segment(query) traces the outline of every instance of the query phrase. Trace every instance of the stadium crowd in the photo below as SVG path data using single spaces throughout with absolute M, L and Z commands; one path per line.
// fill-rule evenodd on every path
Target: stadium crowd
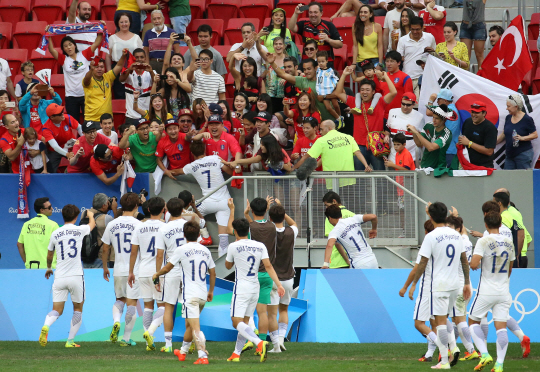
M 291 11 L 276 6 L 264 23 L 248 19 L 238 25 L 242 38 L 232 45 L 233 36 L 225 35 L 225 42 L 232 43 L 225 54 L 221 40 L 223 31 L 212 29 L 212 20 L 193 20 L 198 26 L 191 26 L 191 12 L 188 0 L 172 0 L 168 3 L 121 0 L 114 15 L 115 32 L 105 28 L 106 21 L 93 21 L 96 10 L 87 2 L 74 0 L 67 10 L 66 24 L 85 24 L 91 32 L 76 32 L 69 28 L 47 25 L 44 51 L 56 62 L 53 68 L 62 71 L 64 83 L 60 94 L 54 86 L 37 79 L 34 62 L 28 60 L 20 65 L 21 78 L 15 80 L 8 62 L 0 58 L 0 108 L 2 123 L 0 127 L 0 171 L 18 173 L 21 151 L 35 173 L 93 173 L 106 184 L 112 184 L 123 174 L 125 161 L 130 161 L 136 172 L 163 171 L 165 176 L 174 178 L 182 168 L 193 161 L 189 148 L 192 139 L 203 139 L 207 155 L 217 155 L 236 167 L 235 172 L 266 170 L 275 175 L 296 170 L 310 155 L 308 151 L 321 136 L 351 135 L 353 146 L 345 157 L 351 161 L 337 161 L 337 151 L 314 150 L 311 155 L 322 156 L 318 170 L 371 170 L 429 168 L 458 168 L 456 143 L 467 147 L 471 164 L 493 168 L 494 149 L 498 143 L 506 143 L 506 169 L 525 169 L 534 167 L 531 141 L 537 137 L 534 121 L 523 110 L 524 102 L 519 94 L 510 95 L 504 133 L 498 136 L 496 129 L 487 118 L 486 102 L 474 102 L 470 108 L 471 118 L 462 121 L 449 88 L 431 93 L 427 108 L 428 124 L 418 110 L 423 68 L 429 54 L 468 71 L 473 42 L 477 60 L 481 64 L 487 35 L 482 8 L 472 16 L 465 7 L 460 31 L 454 22 L 446 22 L 446 10 L 432 0 L 382 2 L 378 0 L 361 2 L 349 0 L 333 15 L 327 14 L 320 3 L 299 4 Z M 344 45 L 343 37 L 333 21 L 354 15 L 351 45 Z M 499 25 L 489 29 L 489 40 L 494 46 L 504 31 Z M 394 137 L 399 133 L 405 134 L 405 144 L 396 158 Z M 357 96 L 346 85 L 352 80 L 358 84 Z M 141 11 L 147 16 L 141 24 Z M 354 63 L 347 67 L 348 56 Z M 118 101 L 126 106 L 118 110 Z

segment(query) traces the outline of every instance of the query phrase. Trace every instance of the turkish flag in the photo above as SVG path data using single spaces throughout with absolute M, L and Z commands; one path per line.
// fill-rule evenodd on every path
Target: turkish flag
M 517 92 L 517 90 L 527 72 L 531 70 L 533 65 L 524 35 L 523 22 L 522 16 L 518 15 L 510 24 L 497 43 L 483 61 L 479 75 Z
M 136 60 L 134 56 L 128 50 L 128 54 L 127 57 L 124 62 L 124 65 L 121 71 L 121 73 L 124 73 L 132 64 L 136 62 Z

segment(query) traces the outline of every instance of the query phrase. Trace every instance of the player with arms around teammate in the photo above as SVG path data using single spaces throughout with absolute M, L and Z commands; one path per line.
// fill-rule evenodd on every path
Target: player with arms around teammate
M 92 211 L 86 211 L 90 222 L 86 225 L 79 226 L 75 225 L 80 212 L 79 207 L 67 203 L 62 210 L 62 216 L 65 224 L 52 233 L 48 247 L 46 279 L 49 279 L 53 272 L 51 267 L 54 253 L 57 250 L 57 262 L 54 281 L 52 286 L 53 294 L 53 310 L 47 314 L 39 339 L 40 345 L 46 346 L 49 328 L 63 312 L 68 293 L 71 294 L 74 310 L 66 347 L 81 347 L 74 342 L 74 338 L 82 323 L 82 310 L 85 297 L 84 277 L 81 256 L 83 238 L 95 228 L 95 222 Z
M 232 176 L 232 170 L 227 166 L 222 164 L 219 156 L 215 155 L 205 156 L 205 145 L 200 141 L 193 141 L 190 148 L 195 160 L 179 171 L 179 174 L 191 174 L 196 180 L 201 188 L 203 196 L 207 195 L 224 182 L 222 170 Z M 227 248 L 229 243 L 227 231 L 227 225 L 230 211 L 226 201 L 231 197 L 225 184 L 217 191 L 197 207 L 203 216 L 210 214 L 215 213 L 218 226 L 219 239 L 218 258 L 227 253 Z M 209 245 L 213 242 L 209 239 L 202 244 Z M 203 235 L 203 240 L 207 238 Z
M 509 285 L 513 262 L 516 258 L 514 246 L 512 240 L 498 233 L 502 220 L 501 215 L 495 212 L 488 212 L 483 219 L 489 235 L 481 238 L 477 241 L 470 264 L 471 269 L 475 270 L 481 267 L 481 277 L 477 293 L 470 310 L 469 323 L 475 345 L 481 353 L 480 363 L 475 367 L 475 371 L 479 371 L 494 361 L 489 354 L 484 339 L 484 334 L 480 326 L 480 320 L 487 315 L 488 311 L 492 310 L 494 324 L 497 331 L 497 360 L 493 372 L 503 372 L 503 364 L 508 346 L 507 321 L 512 300 L 509 290 Z
M 198 359 L 193 364 L 208 364 L 208 356 L 205 345 L 206 338 L 200 328 L 199 316 L 207 301 L 211 302 L 213 298 L 213 293 L 216 279 L 215 264 L 208 249 L 197 242 L 200 232 L 199 224 L 193 221 L 189 221 L 183 224 L 183 233 L 187 243 L 175 249 L 173 254 L 169 259 L 167 264 L 158 272 L 152 277 L 155 281 L 159 276 L 169 272 L 179 264 L 182 271 L 182 315 L 186 320 L 186 333 L 192 333 L 192 338 L 196 343 L 198 351 Z M 185 343 L 181 350 L 175 350 L 175 355 L 177 355 L 180 361 L 184 361 L 190 345 Z M 210 288 L 207 290 L 206 277 L 207 273 L 210 273 Z
M 356 269 L 378 269 L 378 263 L 376 258 L 365 238 L 361 228 L 361 224 L 371 221 L 372 228 L 369 232 L 369 238 L 372 239 L 377 236 L 377 226 L 378 220 L 376 215 L 372 214 L 356 215 L 353 217 L 342 219 L 342 209 L 337 205 L 334 204 L 327 207 L 325 211 L 325 215 L 334 228 L 328 235 L 328 240 L 325 252 L 325 259 L 323 269 L 328 269 L 334 244 L 338 250 L 340 250 L 339 243 L 344 248 L 345 252 L 340 252 L 345 259 L 350 261 L 351 268 Z
M 153 283 L 152 276 L 156 271 L 156 254 L 158 249 L 164 249 L 164 243 L 159 230 L 165 223 L 160 220 L 165 210 L 165 203 L 163 199 L 159 197 L 153 197 L 148 200 L 148 207 L 151 217 L 136 228 L 131 239 L 132 250 L 131 251 L 128 283 L 132 288 L 136 282 L 135 271 L 135 264 L 139 259 L 139 275 L 140 297 L 144 302 L 143 325 L 145 332 L 143 335 L 147 343 L 147 351 L 155 350 L 155 346 L 153 340 L 153 334 L 163 321 L 163 316 L 165 311 L 161 293 L 158 292 Z M 158 309 L 153 315 L 154 305 L 154 300 L 157 300 Z
M 428 261 L 432 263 L 431 294 L 432 301 L 431 308 L 431 315 L 435 317 L 435 324 L 437 332 L 436 344 L 440 351 L 441 362 L 431 368 L 436 369 L 449 369 L 458 362 L 459 349 L 453 347 L 450 361 L 446 350 L 448 350 L 449 338 L 447 327 L 447 316 L 452 310 L 460 291 L 459 272 L 459 265 L 462 265 L 464 278 L 463 296 L 466 301 L 471 297 L 471 289 L 469 277 L 469 264 L 463 248 L 463 243 L 460 234 L 446 225 L 447 208 L 441 201 L 429 205 L 427 211 L 435 229 L 425 237 L 419 252 L 421 258 L 408 297 L 413 298 L 417 282 L 425 271 Z
M 135 324 L 137 309 L 137 302 L 140 297 L 138 276 L 139 270 L 139 262 L 137 257 L 134 268 L 135 281 L 132 286 L 128 285 L 128 279 L 131 251 L 131 240 L 136 228 L 143 224 L 133 216 L 137 212 L 139 201 L 139 195 L 130 192 L 123 195 L 120 200 L 123 215 L 108 223 L 102 238 L 104 263 L 103 268 L 103 276 L 106 281 L 109 281 L 110 274 L 107 264 L 107 260 L 111 246 L 114 250 L 115 254 L 114 279 L 114 287 L 116 299 L 112 309 L 114 325 L 110 337 L 111 342 L 116 342 L 118 339 L 118 334 L 121 326 L 120 322 L 123 311 L 124 304 L 127 304 L 125 320 L 125 326 L 123 339 L 120 343 L 120 346 L 134 346 L 137 344 L 130 339 L 131 333 Z
M 164 249 L 158 249 L 157 253 L 156 264 L 159 265 L 171 258 L 174 252 L 186 243 L 184 235 L 184 225 L 187 221 L 181 217 L 184 206 L 184 202 L 178 198 L 171 198 L 167 203 L 167 210 L 170 214 L 169 222 L 160 227 L 160 233 L 164 242 Z M 165 304 L 165 311 L 163 320 L 164 324 L 164 328 L 165 346 L 161 348 L 161 352 L 172 353 L 172 333 L 174 324 L 173 319 L 175 306 L 179 301 L 181 293 L 182 277 L 182 270 L 180 265 L 176 264 L 166 273 L 161 284 L 162 299 Z M 186 336 L 191 337 L 186 330 L 184 341 Z
M 239 362 L 242 350 L 247 339 L 256 345 L 261 357 L 259 361 L 264 362 L 267 357 L 267 348 L 268 342 L 260 339 L 248 325 L 249 319 L 253 316 L 259 297 L 259 291 L 258 270 L 261 262 L 276 286 L 279 297 L 283 297 L 285 290 L 280 282 L 270 261 L 266 247 L 263 243 L 248 239 L 250 224 L 246 219 L 242 218 L 230 222 L 237 240 L 229 245 L 225 265 L 227 269 L 231 269 L 235 264 L 236 268 L 235 282 L 231 307 L 231 316 L 233 327 L 238 330 L 238 334 L 235 349 L 228 361 Z

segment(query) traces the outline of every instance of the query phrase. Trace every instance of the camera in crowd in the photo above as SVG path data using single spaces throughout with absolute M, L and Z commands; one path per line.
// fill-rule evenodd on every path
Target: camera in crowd
M 141 189 L 138 195 L 139 197 L 139 205 L 142 205 L 143 201 L 142 202 L 142 197 L 144 197 L 146 201 L 146 199 L 148 196 L 148 192 L 145 188 Z
M 109 205 L 108 210 L 112 210 L 112 208 L 113 202 L 117 202 L 117 197 L 115 196 L 113 196 L 108 198 Z

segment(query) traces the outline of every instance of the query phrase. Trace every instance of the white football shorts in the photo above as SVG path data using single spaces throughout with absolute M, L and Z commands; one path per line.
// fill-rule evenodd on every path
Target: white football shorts
M 139 277 L 140 297 L 145 302 L 149 302 L 155 300 L 162 302 L 163 292 L 158 292 L 153 283 L 152 277 Z M 163 287 L 162 278 L 160 278 L 161 289 Z
M 420 285 L 416 301 L 413 315 L 413 319 L 425 322 L 430 320 L 431 315 L 431 291 L 427 290 Z
M 80 275 L 75 276 L 71 276 L 62 278 L 55 278 L 52 288 L 53 294 L 53 302 L 66 302 L 68 297 L 68 292 L 71 296 L 72 303 L 82 303 L 85 299 L 85 291 L 84 276 Z
M 199 298 L 193 297 L 185 300 L 182 306 L 182 318 L 199 318 L 202 311 L 207 301 Z
M 199 205 L 197 207 L 200 213 L 204 216 L 210 214 L 215 213 L 217 224 L 221 226 L 227 226 L 230 214 L 230 210 L 228 206 L 228 199 L 219 200 L 211 199 L 206 199 Z
M 136 276 L 133 286 L 134 287 L 130 287 L 128 283 L 128 276 L 114 276 L 114 286 L 115 294 L 116 298 L 125 298 L 137 300 L 140 298 L 140 294 L 139 281 Z
M 172 305 L 176 305 L 180 298 L 181 294 L 181 277 L 177 276 L 173 277 L 166 275 L 161 281 L 161 301 Z
M 289 305 L 291 301 L 293 290 L 294 278 L 284 281 L 280 281 L 282 285 L 285 290 L 284 296 L 280 298 L 278 294 L 277 287 L 274 282 L 271 292 L 271 300 L 270 305 L 276 305 L 280 304 L 285 305 Z
M 459 288 L 451 291 L 444 291 L 432 292 L 432 306 L 431 315 L 438 316 L 444 316 L 450 314 L 453 310 L 457 297 L 460 291 Z
M 467 306 L 470 300 L 465 300 L 463 296 L 462 289 L 456 299 L 456 302 L 453 308 L 453 311 L 448 314 L 452 317 L 459 316 L 466 316 L 467 312 Z
M 509 319 L 509 310 L 512 303 L 512 298 L 510 294 L 498 295 L 483 295 L 477 293 L 470 310 L 470 313 L 469 317 L 475 321 L 480 321 L 488 312 L 491 308 L 494 321 L 505 322 Z
M 257 303 L 259 296 L 259 292 L 255 293 L 233 294 L 232 298 L 231 307 L 231 317 L 236 317 L 241 318 L 248 317 L 252 317 L 256 308 Z
M 377 269 L 379 268 L 377 260 L 374 254 L 371 258 L 353 259 L 351 263 L 351 268 L 356 269 Z

